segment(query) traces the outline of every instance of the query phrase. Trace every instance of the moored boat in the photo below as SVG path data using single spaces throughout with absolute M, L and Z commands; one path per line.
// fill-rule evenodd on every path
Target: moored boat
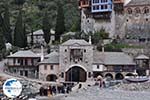
M 147 77 L 129 77 L 124 79 L 128 81 L 129 82 L 138 83 L 145 82 L 146 82 L 150 79 Z

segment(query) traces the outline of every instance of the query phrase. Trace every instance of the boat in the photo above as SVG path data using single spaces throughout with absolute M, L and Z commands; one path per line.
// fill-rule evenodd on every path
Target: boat
M 124 79 L 126 80 L 126 81 L 134 83 L 139 83 L 146 82 L 150 79 L 147 77 L 129 77 Z

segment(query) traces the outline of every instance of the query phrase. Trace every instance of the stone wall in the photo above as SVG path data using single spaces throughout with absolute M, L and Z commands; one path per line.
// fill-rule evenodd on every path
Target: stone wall
M 150 15 L 149 13 L 145 14 L 143 12 L 144 7 L 140 6 L 141 8 L 141 13 L 135 13 L 134 10 L 135 9 L 133 6 L 133 13 L 131 14 L 127 14 L 129 13 L 125 10 L 128 8 L 124 8 L 124 12 L 122 13 L 118 13 L 113 10 L 111 14 L 110 20 L 102 19 L 97 19 L 93 18 L 92 13 L 91 13 L 90 17 L 88 14 L 88 16 L 84 13 L 85 11 L 85 9 L 82 9 L 81 12 L 81 29 L 86 33 L 91 32 L 98 31 L 102 28 L 103 28 L 107 31 L 105 32 L 109 32 L 111 34 L 108 36 L 113 37 L 118 35 L 122 38 L 126 36 L 129 38 L 130 37 L 132 39 L 138 39 L 145 38 L 150 40 Z
M 87 51 L 85 52 L 83 52 L 83 60 L 76 63 L 70 61 L 70 48 L 73 47 L 75 47 L 73 46 L 60 46 L 59 52 L 60 52 L 59 60 L 60 66 L 60 71 L 64 73 L 65 75 L 66 70 L 67 72 L 69 68 L 76 66 L 80 67 L 87 70 L 84 71 L 91 72 L 92 72 L 93 55 L 93 46 L 80 46 L 76 47 L 76 45 L 75 48 L 77 48 L 82 49 Z

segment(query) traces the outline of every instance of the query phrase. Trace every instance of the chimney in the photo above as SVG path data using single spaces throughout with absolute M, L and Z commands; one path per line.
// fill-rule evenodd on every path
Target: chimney
M 89 44 L 92 44 L 91 37 L 90 35 L 89 38 Z
M 14 53 L 10 52 L 10 56 L 11 55 Z
M 106 52 L 105 51 L 104 44 L 102 44 L 102 53 Z
M 41 61 L 45 60 L 44 59 L 44 56 L 43 45 L 41 45 Z

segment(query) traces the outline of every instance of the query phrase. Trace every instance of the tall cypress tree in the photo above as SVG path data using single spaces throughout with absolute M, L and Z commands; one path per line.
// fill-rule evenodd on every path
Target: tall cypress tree
M 4 15 L 3 22 L 3 26 L 2 27 L 3 33 L 5 37 L 6 42 L 12 43 L 12 37 L 10 25 L 10 21 L 9 12 L 8 5 L 6 5 Z
M 0 61 L 2 59 L 4 55 L 5 45 L 4 39 L 2 31 L 2 17 L 0 13 Z
M 22 10 L 19 11 L 19 12 L 15 26 L 14 35 L 14 45 L 22 48 L 24 47 L 24 38 L 25 40 L 24 33 L 23 23 L 22 14 Z
M 60 3 L 58 3 L 57 14 L 56 24 L 55 31 L 55 40 L 59 42 L 60 41 L 60 37 L 65 31 L 65 25 L 64 18 L 65 20 L 64 16 L 63 5 Z
M 43 19 L 43 23 L 42 30 L 43 28 L 45 42 L 48 44 L 50 40 L 50 28 L 51 28 L 48 15 L 47 11 L 45 11 Z
M 3 35 L 2 30 L 2 26 L 3 22 L 2 24 L 3 20 L 2 22 L 2 17 L 0 13 L 0 53 L 2 53 L 2 50 L 5 49 L 5 44 Z
M 34 43 L 33 31 L 33 28 L 31 31 L 31 40 L 30 43 L 32 47 Z
M 3 35 L 1 27 L 0 28 L 0 53 L 2 53 L 2 50 L 5 49 L 5 44 Z
M 27 36 L 26 29 L 26 25 L 25 24 L 23 25 L 24 31 L 23 29 L 24 37 L 24 47 L 27 47 Z
M 15 4 L 20 5 L 18 6 L 22 6 L 25 2 L 25 0 L 14 0 Z

